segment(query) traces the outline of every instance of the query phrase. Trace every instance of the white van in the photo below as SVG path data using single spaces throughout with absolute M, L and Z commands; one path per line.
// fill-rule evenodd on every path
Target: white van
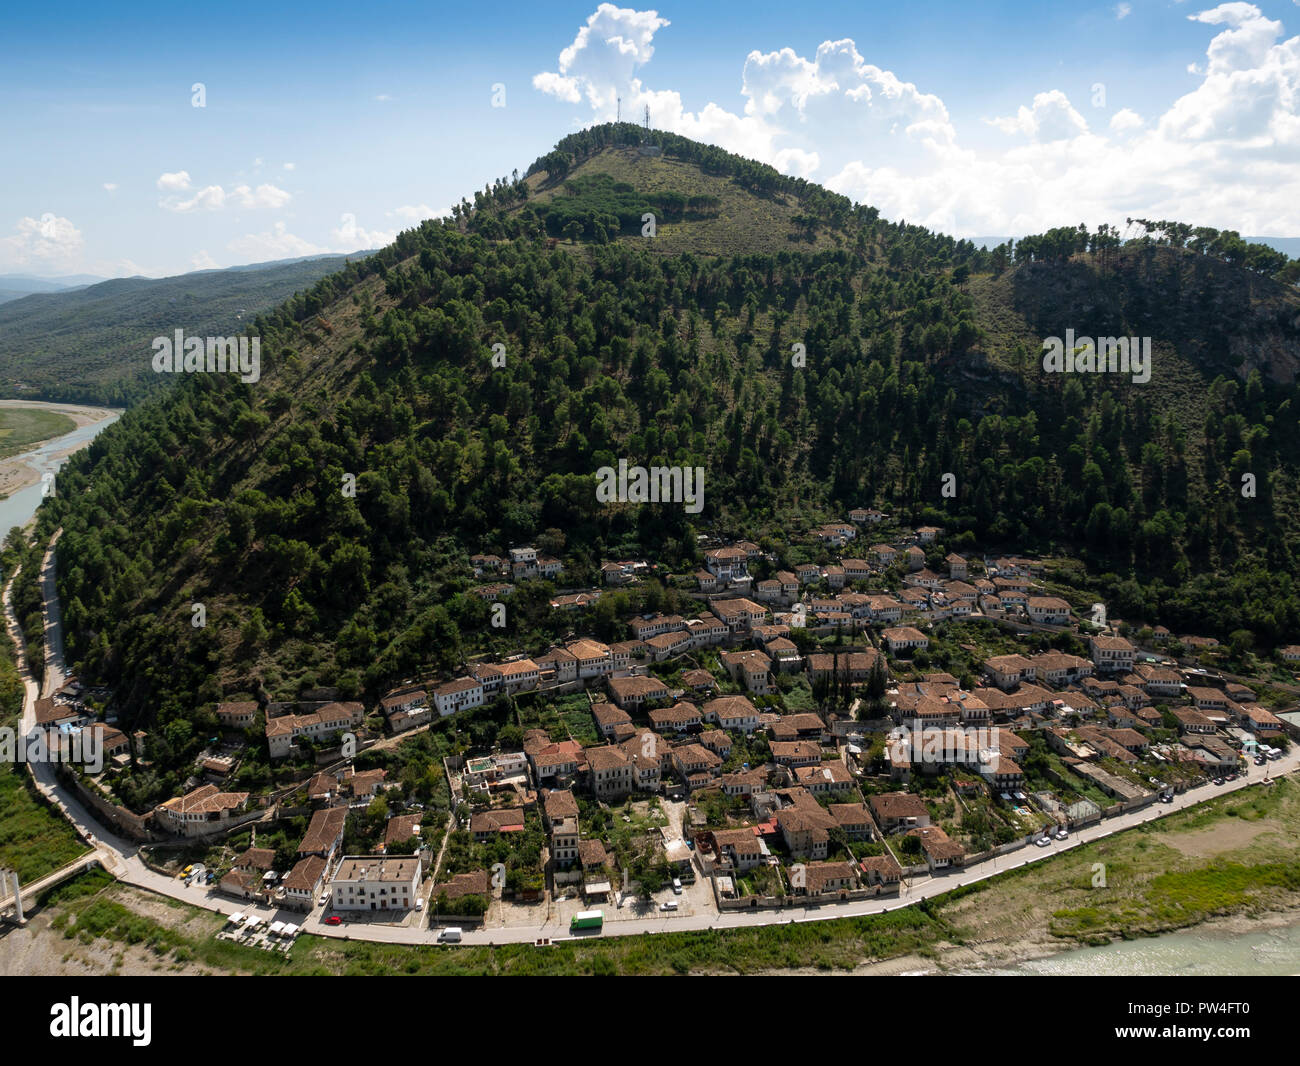
M 679 905 L 677 900 L 669 900 L 661 904 L 660 909 L 662 911 L 677 911 Z
M 462 941 L 462 928 L 458 927 L 448 927 L 443 930 L 440 936 L 441 942 L 448 943 L 458 943 Z

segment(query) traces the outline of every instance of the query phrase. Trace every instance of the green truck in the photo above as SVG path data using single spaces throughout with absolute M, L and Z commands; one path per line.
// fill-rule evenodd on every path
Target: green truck
M 570 926 L 570 932 L 586 929 L 592 929 L 599 930 L 603 928 L 603 911 L 596 910 L 576 913 L 571 919 Z

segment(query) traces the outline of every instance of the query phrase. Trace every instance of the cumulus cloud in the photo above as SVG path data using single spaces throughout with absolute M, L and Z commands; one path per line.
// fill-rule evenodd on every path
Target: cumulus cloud
M 228 243 L 227 248 L 250 262 L 305 256 L 326 253 L 329 249 L 312 243 L 289 232 L 283 221 L 277 221 L 270 230 L 237 238 Z
M 540 72 L 533 80 L 534 87 L 570 103 L 577 103 L 584 95 L 592 107 L 605 111 L 615 108 L 620 87 L 634 87 L 636 69 L 648 62 L 654 54 L 652 40 L 658 30 L 671 24 L 654 10 L 638 11 L 603 2 L 579 30 L 573 42 L 560 53 L 557 72 Z
M 157 180 L 156 184 L 158 189 L 164 191 L 182 191 L 190 188 L 191 179 L 187 170 L 169 173 L 163 173 Z
M 210 185 L 196 191 L 190 198 L 186 199 L 176 196 L 165 198 L 160 202 L 160 206 L 177 213 L 187 213 L 195 211 L 220 211 L 226 204 L 226 194 L 220 185 Z
M 257 208 L 279 208 L 284 206 L 291 200 L 291 194 L 279 188 L 269 184 L 262 184 L 253 189 L 246 185 L 239 185 L 234 188 L 233 193 L 240 207 Z
M 202 211 L 220 211 L 229 205 L 252 209 L 278 209 L 288 204 L 292 198 L 290 193 L 271 184 L 263 183 L 255 188 L 247 184 L 238 184 L 228 190 L 219 185 L 209 185 L 197 190 L 192 189 L 191 180 L 186 171 L 175 174 L 164 174 L 158 180 L 158 188 L 165 190 L 172 190 L 173 194 L 162 199 L 159 206 L 176 213 L 188 213 Z M 174 190 L 190 191 L 192 195 L 185 197 Z
M 450 208 L 442 208 L 436 209 L 424 203 L 416 205 L 406 205 L 400 206 L 386 213 L 387 217 L 396 217 L 412 223 L 417 223 L 429 219 L 441 218 L 451 214 Z
M 397 231 L 384 231 L 368 230 L 359 225 L 354 214 L 345 213 L 340 216 L 339 224 L 330 231 L 327 243 L 319 244 L 290 232 L 283 221 L 278 221 L 268 230 L 239 237 L 227 243 L 227 249 L 250 262 L 306 256 L 357 251 L 385 246 L 395 239 Z
M 340 216 L 340 225 L 331 231 L 335 251 L 349 251 L 382 247 L 392 242 L 397 235 L 397 231 L 381 231 L 367 230 L 359 225 L 355 215 L 351 213 L 345 213 Z
M 16 221 L 14 234 L 0 239 L 0 265 L 9 268 L 32 268 L 40 270 L 64 270 L 74 268 L 80 264 L 84 247 L 83 235 L 68 218 L 46 212 L 40 218 L 24 217 Z
M 112 193 L 119 187 L 117 183 L 109 182 L 105 182 L 102 186 L 105 191 Z
M 1118 133 L 1121 133 L 1141 128 L 1145 123 L 1139 114 L 1128 108 L 1124 108 L 1114 114 L 1111 118 L 1109 124 L 1110 128 Z
M 649 106 L 652 124 L 762 161 L 880 208 L 882 213 L 960 235 L 1029 232 L 1060 224 L 1114 222 L 1130 215 L 1178 218 L 1250 232 L 1300 230 L 1300 36 L 1284 40 L 1282 23 L 1266 18 L 1255 4 L 1237 0 L 1185 16 L 1211 29 L 1201 66 L 1191 65 L 1200 83 L 1161 112 L 1146 118 L 1125 107 L 1094 131 L 1062 90 L 1048 85 L 1013 114 L 984 120 L 1011 136 L 1005 147 L 964 147 L 942 99 L 904 76 L 868 63 L 853 40 L 825 41 L 809 56 L 790 48 L 748 53 L 741 72 L 742 109 L 734 110 L 713 101 L 689 111 L 676 90 L 650 87 L 642 81 L 659 30 L 669 24 L 656 13 L 601 5 L 560 56 L 555 68 L 533 78 L 537 90 L 587 111 L 586 122 L 609 121 L 619 95 L 627 118 Z
M 1065 94 L 1059 90 L 1036 93 L 1031 107 L 1020 106 L 1015 116 L 990 119 L 992 124 L 1007 133 L 1019 133 L 1036 140 L 1053 141 L 1075 137 L 1087 131 L 1087 124 L 1080 113 L 1073 108 Z

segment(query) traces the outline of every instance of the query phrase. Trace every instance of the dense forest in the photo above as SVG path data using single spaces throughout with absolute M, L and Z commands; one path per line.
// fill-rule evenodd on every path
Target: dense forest
M 1248 628 L 1262 647 L 1300 637 L 1295 476 L 1300 467 L 1300 390 L 1282 371 L 1300 356 L 1300 300 L 1275 274 L 1164 238 L 1162 229 L 1116 245 L 1077 234 L 1069 250 L 1049 234 L 991 251 L 880 217 L 825 190 L 706 146 L 657 132 L 664 157 L 725 178 L 729 192 L 711 200 L 658 200 L 684 226 L 770 196 L 788 209 L 788 247 L 774 253 L 662 255 L 642 236 L 635 191 L 598 176 L 610 153 L 636 150 L 637 129 L 626 124 L 583 131 L 518 175 L 285 301 L 248 328 L 262 338 L 263 380 L 247 385 L 230 375 L 191 375 L 132 410 L 67 465 L 39 517 L 41 534 L 61 525 L 60 577 L 69 655 L 85 676 L 114 686 L 126 723 L 150 730 L 154 750 L 182 755 L 201 739 L 211 701 L 235 691 L 287 695 L 317 683 L 372 697 L 403 676 L 454 669 L 484 626 L 485 604 L 469 594 L 468 554 L 533 542 L 566 560 L 566 587 L 595 582 L 601 559 L 637 553 L 679 573 L 698 566 L 697 533 L 749 537 L 781 549 L 816 523 L 874 503 L 909 521 L 943 525 L 946 548 L 1064 552 L 1080 558 L 1128 616 L 1221 635 Z M 1052 323 L 1153 336 L 1157 366 L 1146 386 L 1119 375 L 1044 375 L 1039 344 Z M 705 510 L 598 503 L 594 473 L 619 461 L 704 468 Z M 543 616 L 551 586 L 521 589 L 517 618 Z M 192 626 L 192 604 L 205 604 L 206 626 Z M 1240 290 L 1250 296 L 1234 311 L 1222 298 Z

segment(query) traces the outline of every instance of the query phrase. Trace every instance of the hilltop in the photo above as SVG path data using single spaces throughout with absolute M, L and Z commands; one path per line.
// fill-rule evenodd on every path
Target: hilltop
M 944 550 L 1001 547 L 1076 554 L 1123 591 L 1118 609 L 1222 634 L 1246 624 L 1268 645 L 1300 628 L 1300 599 L 1290 585 L 1300 531 L 1295 486 L 1300 464 L 1295 368 L 1300 346 L 1300 301 L 1294 288 L 1254 269 L 1149 239 L 1125 244 L 1070 227 L 992 251 L 879 216 L 875 210 L 760 164 L 666 133 L 650 135 L 659 155 L 640 153 L 640 130 L 623 123 L 573 134 L 531 167 L 300 292 L 247 327 L 262 339 L 263 379 L 251 386 L 231 376 L 193 375 L 143 402 L 70 463 L 39 517 L 43 534 L 61 524 L 60 573 L 69 656 L 82 676 L 113 686 L 125 724 L 148 730 L 160 773 L 136 798 L 175 791 L 165 771 L 205 735 L 212 701 L 235 692 L 285 697 L 322 683 L 368 697 L 419 671 L 448 671 L 484 647 L 525 648 L 555 631 L 546 582 L 520 588 L 505 632 L 489 629 L 467 556 L 530 542 L 566 561 L 566 585 L 597 584 L 602 559 L 651 556 L 678 574 L 698 566 L 698 535 L 747 536 L 784 554 L 813 524 L 871 504 L 945 529 Z M 1150 333 L 1157 359 L 1150 383 L 1137 387 L 1124 375 L 1044 375 L 1040 341 L 1071 326 L 1088 335 Z M 704 512 L 598 503 L 594 473 L 619 461 L 703 467 L 706 479 Z M 654 239 L 641 237 L 642 204 L 665 215 Z M 1237 492 L 1243 472 L 1258 476 L 1255 497 Z M 617 636 L 621 622 L 596 613 L 600 632 Z M 193 603 L 206 605 L 207 627 L 190 625 Z

